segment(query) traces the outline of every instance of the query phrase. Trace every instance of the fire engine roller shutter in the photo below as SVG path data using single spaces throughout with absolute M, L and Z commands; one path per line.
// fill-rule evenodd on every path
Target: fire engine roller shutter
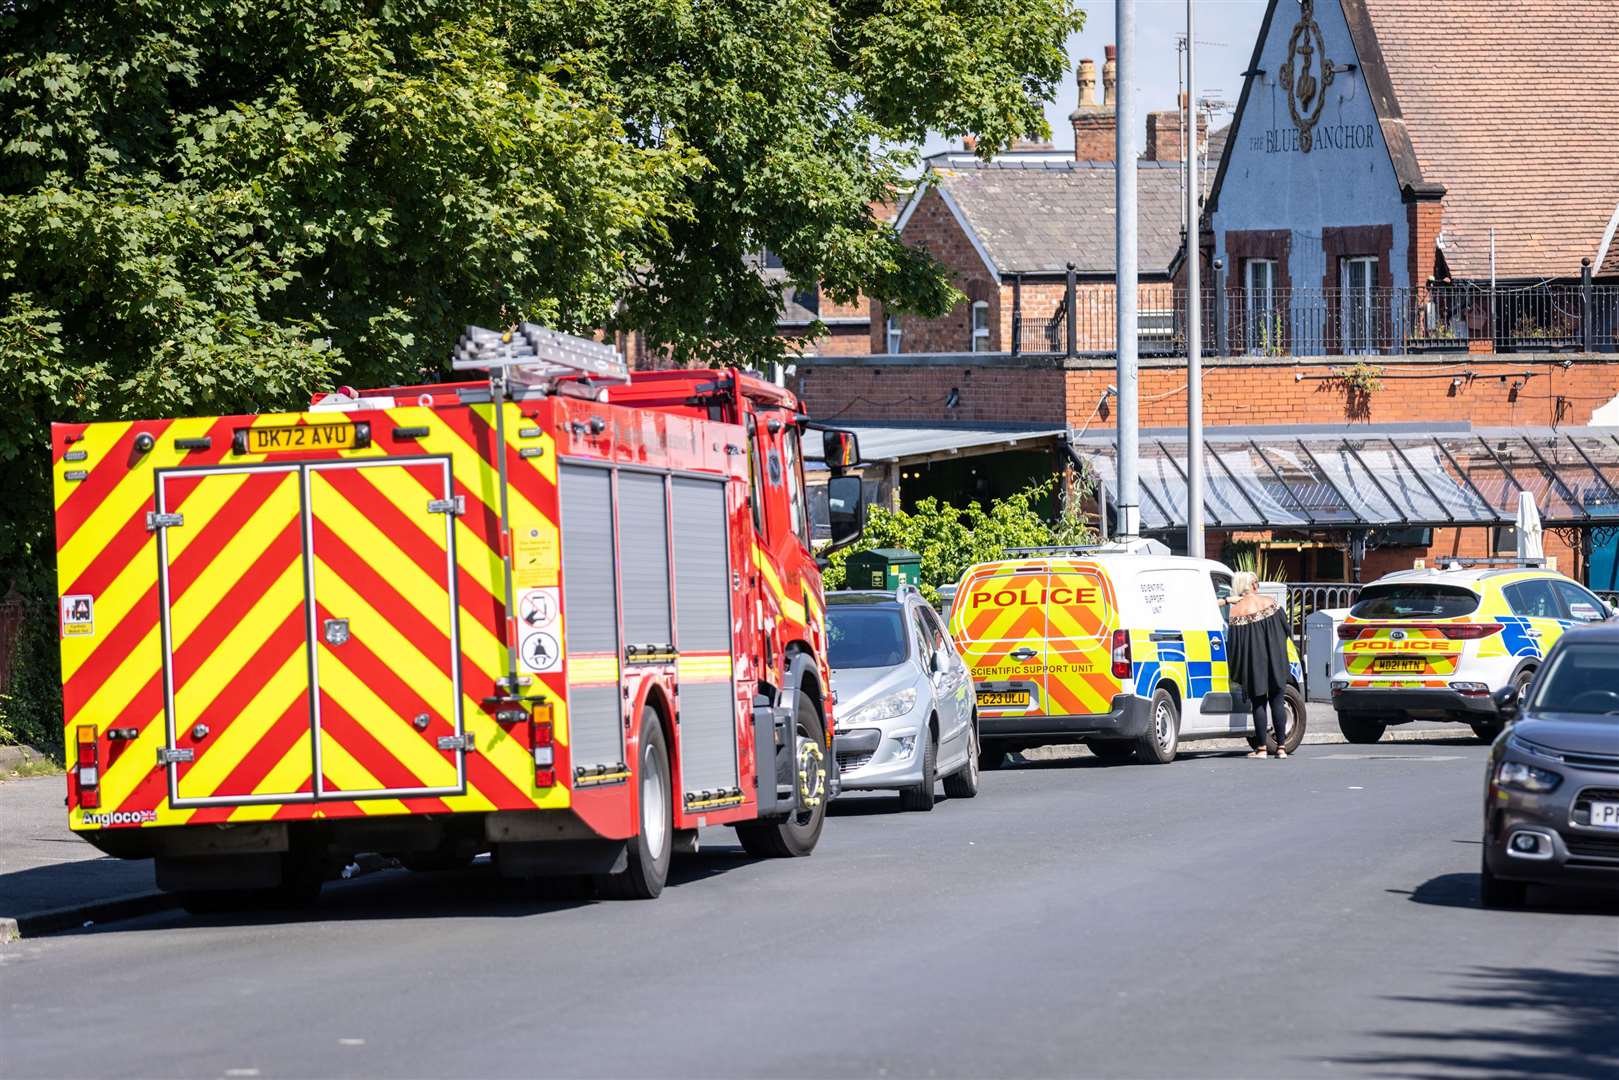
M 665 500 L 665 478 L 661 475 L 633 472 L 619 472 L 619 560 L 623 597 L 623 626 L 626 646 L 668 646 L 672 644 L 669 603 L 668 528 Z
M 672 534 L 675 569 L 676 633 L 680 657 L 680 732 L 682 785 L 685 792 L 718 791 L 738 785 L 737 706 L 733 672 L 728 531 L 723 483 L 677 476 L 672 482 Z
M 618 675 L 619 644 L 611 473 L 606 469 L 564 464 L 559 469 L 565 626 L 564 635 L 569 674 L 568 734 L 574 767 L 587 769 L 624 762 L 621 704 Z M 581 664 L 592 657 L 605 663 Z

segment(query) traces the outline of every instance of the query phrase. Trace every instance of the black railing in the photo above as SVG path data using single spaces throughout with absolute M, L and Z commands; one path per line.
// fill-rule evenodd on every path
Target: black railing
M 1494 289 L 1471 285 L 1438 285 L 1420 288 L 1326 288 L 1201 290 L 1201 353 L 1210 356 L 1382 355 L 1433 352 L 1619 351 L 1619 287 L 1580 283 Z M 1032 312 L 1024 304 L 1014 327 L 1012 352 L 1029 354 L 1111 355 L 1117 351 L 1117 294 L 1109 287 L 1083 286 L 1047 312 Z M 1136 322 L 1138 351 L 1141 356 L 1183 356 L 1187 347 L 1187 293 L 1166 285 L 1146 284 L 1140 288 Z

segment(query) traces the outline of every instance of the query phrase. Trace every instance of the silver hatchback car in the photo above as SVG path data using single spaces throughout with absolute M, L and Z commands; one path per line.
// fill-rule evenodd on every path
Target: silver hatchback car
M 927 811 L 934 806 L 936 785 L 942 777 L 946 795 L 955 798 L 975 797 L 979 786 L 978 724 L 972 680 L 938 615 L 914 586 L 903 586 L 896 592 L 841 592 L 828 594 L 829 656 L 837 708 L 836 758 L 840 772 L 841 790 L 898 790 L 904 809 Z

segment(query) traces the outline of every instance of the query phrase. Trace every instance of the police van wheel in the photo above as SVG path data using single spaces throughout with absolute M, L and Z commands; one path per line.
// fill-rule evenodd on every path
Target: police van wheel
M 672 807 L 669 759 L 659 716 L 654 709 L 644 709 L 641 718 L 640 760 L 636 778 L 639 785 L 640 825 L 637 836 L 630 840 L 628 866 L 622 872 L 603 876 L 598 883 L 601 895 L 617 899 L 653 899 L 660 895 L 666 881 L 673 850 Z
M 1154 694 L 1149 707 L 1149 723 L 1146 731 L 1135 743 L 1137 761 L 1144 764 L 1165 764 L 1174 760 L 1178 747 L 1179 714 L 1173 697 L 1165 688 L 1160 688 Z
M 795 760 L 796 781 L 812 803 L 809 809 L 791 814 L 783 821 L 755 821 L 735 826 L 738 838 L 745 852 L 756 858 L 804 857 L 812 854 L 821 833 L 826 813 L 828 779 L 824 729 L 819 712 L 805 693 L 797 694 L 797 737 L 801 745 L 808 744 Z
M 993 771 L 1001 769 L 1004 765 L 1009 752 L 1007 747 L 1004 743 L 994 740 L 981 740 L 978 751 L 978 759 L 980 771 Z
M 1307 715 L 1307 706 L 1302 693 L 1295 687 L 1289 686 L 1284 693 L 1288 713 L 1286 732 L 1282 746 L 1290 755 L 1296 752 L 1306 733 Z M 1264 747 L 1264 739 L 1259 733 L 1249 734 L 1248 740 L 1250 747 L 1256 751 Z
M 1338 712 L 1337 717 L 1340 730 L 1348 742 L 1354 744 L 1372 744 L 1378 742 L 1386 729 L 1386 723 L 1378 717 L 1354 713 Z

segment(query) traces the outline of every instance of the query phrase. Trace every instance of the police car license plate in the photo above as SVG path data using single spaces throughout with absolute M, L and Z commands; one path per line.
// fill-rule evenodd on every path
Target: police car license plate
M 1386 657 L 1375 659 L 1373 670 L 1379 672 L 1406 673 L 1420 673 L 1424 671 L 1425 665 L 1421 658 L 1406 658 Z
M 248 451 L 252 453 L 265 453 L 353 449 L 357 445 L 355 424 L 343 422 L 294 425 L 266 425 L 247 428 Z
M 1592 802 L 1590 808 L 1590 814 L 1589 818 L 1591 826 L 1595 827 L 1619 830 L 1619 803 L 1613 802 Z
M 1029 703 L 1030 697 L 1029 691 L 1025 689 L 1001 691 L 987 691 L 981 690 L 977 692 L 977 701 L 980 706 L 987 707 L 1002 707 L 1025 706 Z

